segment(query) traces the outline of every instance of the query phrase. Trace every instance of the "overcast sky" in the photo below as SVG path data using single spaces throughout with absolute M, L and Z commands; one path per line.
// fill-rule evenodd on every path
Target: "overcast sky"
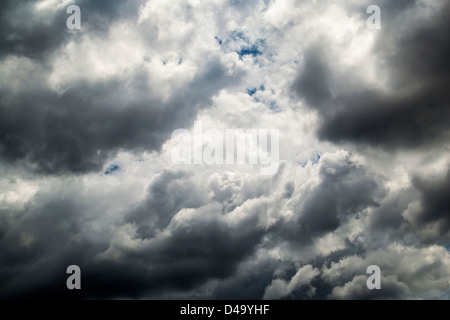
M 319 1 L 281 0 L 209 0 L 169 1 L 5 0 L 0 2 L 0 299 L 21 298 L 264 299 L 450 299 L 450 59 L 450 2 L 440 0 L 339 0 Z M 182 127 L 193 132 L 196 120 L 208 128 L 226 129 L 241 128 L 278 129 L 280 133 L 280 168 L 276 175 L 264 176 L 251 165 L 182 165 L 171 162 L 172 132 Z M 80 265 L 82 290 L 70 291 L 66 287 L 68 265 Z M 73 3 L 81 7 L 81 30 L 68 30 L 66 8 Z M 381 268 L 381 290 L 368 290 L 366 268 L 374 264 Z M 374 4 L 381 8 L 381 31 L 367 28 L 367 7 Z

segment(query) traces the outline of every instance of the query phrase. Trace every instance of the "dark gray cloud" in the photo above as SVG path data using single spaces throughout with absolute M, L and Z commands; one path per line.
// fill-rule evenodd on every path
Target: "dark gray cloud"
M 0 102 L 0 156 L 10 162 L 25 160 L 38 171 L 48 173 L 69 172 L 84 172 L 101 169 L 106 159 L 120 149 L 129 150 L 157 150 L 170 136 L 173 130 L 189 126 L 195 117 L 198 111 L 209 106 L 211 97 L 231 80 L 226 74 L 224 67 L 218 61 L 211 61 L 186 87 L 175 94 L 167 101 L 163 102 L 157 96 L 155 90 L 149 85 L 147 75 L 138 71 L 132 79 L 114 79 L 94 84 L 88 84 L 84 82 L 74 84 L 60 96 L 44 88 L 31 88 L 33 92 L 1 93 L 5 99 Z M 133 92 L 131 98 L 128 92 Z
M 450 240 L 449 236 L 450 228 L 450 202 L 447 191 L 450 187 L 450 170 L 446 176 L 441 179 L 427 179 L 416 177 L 414 184 L 415 188 L 419 191 L 421 199 L 422 207 L 420 214 L 416 217 L 414 221 L 419 229 L 425 227 L 429 224 L 437 223 L 436 233 L 431 236 L 429 240 L 436 241 L 441 241 L 444 245 Z
M 181 171 L 165 171 L 156 176 L 149 187 L 145 198 L 134 205 L 135 209 L 112 220 L 99 208 L 94 205 L 98 197 L 73 186 L 68 189 L 59 188 L 38 193 L 26 203 L 24 208 L 3 208 L 0 213 L 0 298 L 54 298 L 58 299 L 91 298 L 196 297 L 224 299 L 258 299 L 263 297 L 266 289 L 274 280 L 282 279 L 289 285 L 299 268 L 299 263 L 260 253 L 273 250 L 290 250 L 297 253 L 291 258 L 302 257 L 320 237 L 346 224 L 349 218 L 363 219 L 371 207 L 373 216 L 371 228 L 388 236 L 391 229 L 400 225 L 399 212 L 403 212 L 408 198 L 400 199 L 389 212 L 393 199 L 388 199 L 378 207 L 378 199 L 385 195 L 367 170 L 348 155 L 339 157 L 324 156 L 319 162 L 320 182 L 309 190 L 300 190 L 290 184 L 293 215 L 289 218 L 283 218 L 268 230 L 261 224 L 267 211 L 278 208 L 265 205 L 249 206 L 240 205 L 237 211 L 223 210 L 229 203 L 213 201 L 214 191 L 234 181 L 225 175 L 218 181 L 204 185 L 191 174 Z M 434 249 L 430 253 L 405 249 L 408 254 L 404 258 L 397 250 L 377 251 L 373 238 L 368 234 L 368 244 L 356 239 L 346 239 L 344 248 L 324 255 L 312 255 L 304 262 L 321 271 L 311 282 L 292 287 L 283 299 L 384 299 L 401 298 L 408 294 L 415 281 L 429 281 L 426 272 L 430 267 L 436 280 L 445 275 L 446 263 L 437 259 L 442 254 Z M 365 267 L 375 263 L 381 264 L 383 272 L 383 290 L 369 292 L 365 286 Z M 65 286 L 65 269 L 73 263 L 82 268 L 82 291 L 68 291 Z M 446 208 L 444 202 L 436 201 L 434 184 L 417 181 L 417 189 L 423 188 L 424 204 Z M 221 281 L 205 296 L 195 290 L 216 280 Z M 273 200 L 276 205 L 282 199 L 286 200 L 285 185 L 280 183 L 278 197 Z M 413 260 L 419 255 L 435 257 L 431 265 L 426 259 Z M 235 187 L 227 197 L 231 199 L 243 191 Z M 412 260 L 419 262 L 408 272 L 404 272 Z M 445 188 L 448 179 L 435 186 Z M 346 268 L 335 267 L 345 261 Z
M 194 180 L 189 181 L 186 172 L 174 172 L 166 171 L 159 176 L 156 181 L 152 183 L 148 191 L 148 195 L 144 202 L 137 208 L 126 216 L 126 221 L 137 225 L 137 231 L 141 237 L 145 238 L 154 236 L 157 233 L 165 229 L 175 215 L 183 208 L 198 208 L 204 205 L 209 201 L 206 190 L 198 187 Z M 185 196 L 189 193 L 189 197 Z
M 391 93 L 386 93 L 344 80 L 349 77 L 333 69 L 327 48 L 326 43 L 319 43 L 309 49 L 305 56 L 304 66 L 293 86 L 298 95 L 307 101 L 307 105 L 317 110 L 322 120 L 318 133 L 319 137 L 334 142 L 347 141 L 386 148 L 411 148 L 431 146 L 445 141 L 449 138 L 450 97 L 446 88 L 449 81 L 449 65 L 448 58 L 450 47 L 446 38 L 450 25 L 447 18 L 450 12 L 450 6 L 446 3 L 440 12 L 429 20 L 418 19 L 409 29 L 401 28 L 402 18 L 401 11 L 412 7 L 414 1 L 409 1 L 407 5 L 394 8 L 382 6 L 382 13 L 388 13 L 394 10 L 399 18 L 392 17 L 391 22 L 384 24 L 374 49 L 380 61 L 379 67 L 387 70 L 390 75 Z M 341 84 L 349 82 L 348 86 Z
M 384 198 L 382 203 L 377 207 L 374 208 L 369 217 L 368 226 L 366 230 L 366 234 L 373 248 L 394 241 L 398 241 L 405 237 L 405 228 L 409 229 L 409 224 L 404 215 L 407 211 L 410 204 L 417 196 L 417 191 L 412 188 L 408 188 L 393 192 L 392 191 Z
M 240 270 L 220 283 L 219 285 L 214 291 L 212 298 L 221 300 L 226 299 L 234 300 L 235 299 L 241 299 L 245 300 L 252 299 L 257 300 L 262 298 L 264 294 L 265 288 L 269 285 L 272 280 L 274 270 L 282 263 L 279 261 L 273 261 L 269 260 L 256 263 L 249 263 L 247 264 L 243 263 L 242 271 Z
M 28 298 L 51 294 L 56 290 L 62 292 L 65 286 L 64 278 L 66 278 L 65 271 L 68 265 L 75 264 L 73 258 L 78 256 L 77 261 L 83 260 L 101 250 L 102 246 L 97 243 L 89 241 L 83 236 L 83 232 L 89 232 L 85 218 L 83 206 L 72 199 L 65 199 L 59 198 L 55 195 L 41 195 L 30 201 L 24 209 L 12 211 L 1 210 L 7 230 L 2 235 L 0 243 L 1 251 L 0 283 L 2 283 L 0 294 L 1 299 Z M 43 287 L 47 289 L 43 292 Z
M 219 279 L 226 278 L 234 273 L 239 262 L 252 253 L 263 234 L 263 230 L 252 228 L 248 228 L 243 224 L 236 228 L 231 228 L 223 221 L 219 212 L 200 209 L 197 218 L 178 225 L 174 228 L 169 228 L 170 236 L 160 239 L 156 238 L 145 249 L 125 252 L 121 259 L 108 259 L 96 266 L 89 266 L 85 279 L 87 294 L 97 298 L 128 296 L 134 297 L 153 296 L 167 292 L 189 290 L 199 287 L 211 279 Z
M 26 75 L 17 89 L 6 88 L 1 90 L 0 113 L 0 158 L 13 163 L 18 162 L 25 163 L 30 169 L 46 173 L 74 172 L 78 173 L 101 169 L 105 161 L 119 150 L 158 150 L 176 128 L 189 127 L 199 110 L 210 106 L 212 97 L 221 89 L 237 79 L 226 74 L 226 70 L 219 60 L 214 58 L 207 59 L 204 66 L 200 68 L 195 76 L 165 102 L 158 98 L 158 89 L 149 84 L 147 72 L 136 70 L 131 77 L 117 76 L 90 84 L 82 80 L 67 83 L 67 90 L 60 94 L 48 87 L 46 76 L 53 72 L 47 62 L 59 53 L 58 49 L 69 42 L 76 42 L 81 33 L 69 32 L 66 27 L 67 15 L 64 8 L 53 14 L 36 11 L 34 1 L 5 2 L 1 8 L 2 20 L 0 52 L 7 66 L 10 57 L 27 57 L 38 63 L 42 70 Z M 73 3 L 82 7 L 83 32 L 104 37 L 114 21 L 121 21 L 133 16 L 136 20 L 141 1 L 79 1 Z
M 36 1 L 25 0 L 13 1 L 6 0 L 2 2 L 0 9 L 0 56 L 13 55 L 17 55 L 24 56 L 44 62 L 53 56 L 57 48 L 80 35 L 75 32 L 71 32 L 65 28 L 67 19 L 69 16 L 66 12 L 67 7 L 62 7 L 50 13 L 48 12 L 35 10 Z M 127 0 L 111 1 L 91 1 L 80 0 L 72 1 L 69 5 L 78 5 L 82 10 L 82 27 L 90 32 L 101 34 L 107 32 L 112 22 L 119 19 L 125 19 L 133 16 L 137 17 L 139 7 L 145 1 L 131 1 Z

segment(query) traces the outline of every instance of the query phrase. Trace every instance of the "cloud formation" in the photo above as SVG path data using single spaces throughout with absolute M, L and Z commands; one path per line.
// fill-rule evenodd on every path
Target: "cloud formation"
M 327 44 L 319 44 L 307 49 L 303 68 L 295 82 L 294 89 L 300 97 L 304 98 L 308 105 L 318 111 L 323 121 L 318 131 L 319 137 L 334 142 L 348 141 L 390 149 L 426 147 L 432 144 L 440 144 L 449 138 L 449 96 L 446 87 L 449 72 L 448 61 L 449 45 L 444 35 L 450 26 L 447 18 L 450 11 L 450 6 L 445 4 L 441 10 L 432 14 L 433 24 L 429 20 L 417 19 L 407 22 L 410 29 L 400 33 L 395 31 L 404 28 L 405 18 L 413 9 L 409 6 L 396 14 L 375 41 L 374 54 L 378 61 L 375 67 L 387 70 L 388 88 L 383 90 L 364 84 L 346 86 L 343 80 L 353 76 L 342 70 L 335 70 L 331 64 L 332 58 L 328 53 Z M 364 77 L 360 73 L 356 77 Z
M 450 299 L 450 216 L 446 190 L 450 188 L 449 149 L 448 40 L 449 4 L 431 0 L 377 1 L 260 1 L 72 1 L 81 8 L 82 30 L 66 29 L 68 1 L 2 1 L 0 10 L 0 299 L 56 298 L 63 299 Z M 172 132 L 180 127 L 192 132 L 196 121 L 202 121 L 204 129 L 215 128 L 219 130 L 244 128 L 279 129 L 281 169 L 273 176 L 262 176 L 250 165 L 178 165 L 171 162 Z M 373 3 L 382 9 L 382 30 L 371 30 L 366 27 L 366 8 Z M 81 290 L 66 289 L 66 267 L 74 264 L 82 268 Z M 368 265 L 380 266 L 382 290 L 369 290 L 366 285 Z

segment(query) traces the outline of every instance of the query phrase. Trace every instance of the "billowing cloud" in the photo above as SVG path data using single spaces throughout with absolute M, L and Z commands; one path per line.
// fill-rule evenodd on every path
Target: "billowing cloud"
M 450 188 L 449 147 L 448 43 L 447 39 L 449 4 L 432 0 L 326 1 L 318 3 L 293 0 L 255 1 L 81 1 L 2 1 L 0 9 L 0 299 L 46 298 L 93 299 L 450 299 L 450 219 L 446 191 Z M 172 131 L 183 128 L 195 136 L 194 122 L 201 121 L 204 129 L 279 129 L 279 171 L 271 176 L 261 176 L 257 165 L 184 165 L 171 162 Z M 66 7 L 72 3 L 81 7 L 81 30 L 66 29 Z M 366 28 L 367 7 L 373 3 L 381 7 L 381 31 Z M 82 290 L 68 290 L 66 269 L 70 265 L 80 265 Z M 370 290 L 366 284 L 370 264 L 381 269 L 381 289 Z
M 383 25 L 384 31 L 379 34 L 373 45 L 373 54 L 376 60 L 376 68 L 381 69 L 388 74 L 387 87 L 382 89 L 364 83 L 353 85 L 352 74 L 335 67 L 334 58 L 329 52 L 329 44 L 323 42 L 308 48 L 304 57 L 304 65 L 295 82 L 294 89 L 308 104 L 312 108 L 316 109 L 322 119 L 318 132 L 320 138 L 336 142 L 350 141 L 389 149 L 425 147 L 436 144 L 441 144 L 448 139 L 449 129 L 449 97 L 446 88 L 449 73 L 447 57 L 449 52 L 448 41 L 442 36 L 449 28 L 447 17 L 449 13 L 450 6 L 443 4 L 440 10 L 434 9 L 428 19 L 434 19 L 432 23 L 420 16 L 405 21 L 405 17 L 417 8 L 408 6 L 391 18 L 390 22 Z M 378 72 L 380 82 L 385 81 L 382 72 Z M 357 74 L 356 78 L 364 78 L 364 74 Z M 405 23 L 410 29 L 405 30 Z

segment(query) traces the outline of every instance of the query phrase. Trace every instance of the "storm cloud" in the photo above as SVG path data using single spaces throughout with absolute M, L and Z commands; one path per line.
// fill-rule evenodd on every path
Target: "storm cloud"
M 450 14 L 450 6 L 446 4 L 437 12 L 433 12 L 429 20 L 417 19 L 406 20 L 405 16 L 413 10 L 410 5 L 395 13 L 390 23 L 383 25 L 383 32 L 378 35 L 373 46 L 374 53 L 378 62 L 376 68 L 387 69 L 389 89 L 381 90 L 362 84 L 352 85 L 351 75 L 338 70 L 334 70 L 327 43 L 320 43 L 309 48 L 305 54 L 304 66 L 294 84 L 294 89 L 301 98 L 305 99 L 309 106 L 317 110 L 322 120 L 318 133 L 318 137 L 334 142 L 349 141 L 388 149 L 428 147 L 448 140 L 449 134 L 450 99 L 447 88 L 449 71 L 448 62 L 449 44 L 445 35 L 450 28 L 447 16 Z M 405 19 L 409 29 L 404 31 Z
M 232 1 L 83 1 L 2 1 L 0 5 L 0 266 L 0 299 L 450 299 L 450 210 L 447 194 L 450 187 L 449 102 L 449 4 L 431 0 L 373 1 Z M 256 165 L 183 165 L 172 162 L 172 131 L 183 128 L 195 136 L 194 123 L 201 122 L 204 129 L 279 129 L 279 171 L 271 176 L 261 176 Z M 66 29 L 66 8 L 73 3 L 81 8 L 81 30 Z M 374 4 L 381 7 L 381 31 L 367 28 L 367 6 Z M 81 268 L 81 290 L 69 290 L 66 286 L 70 264 Z M 370 264 L 381 268 L 381 290 L 370 290 L 366 284 Z

